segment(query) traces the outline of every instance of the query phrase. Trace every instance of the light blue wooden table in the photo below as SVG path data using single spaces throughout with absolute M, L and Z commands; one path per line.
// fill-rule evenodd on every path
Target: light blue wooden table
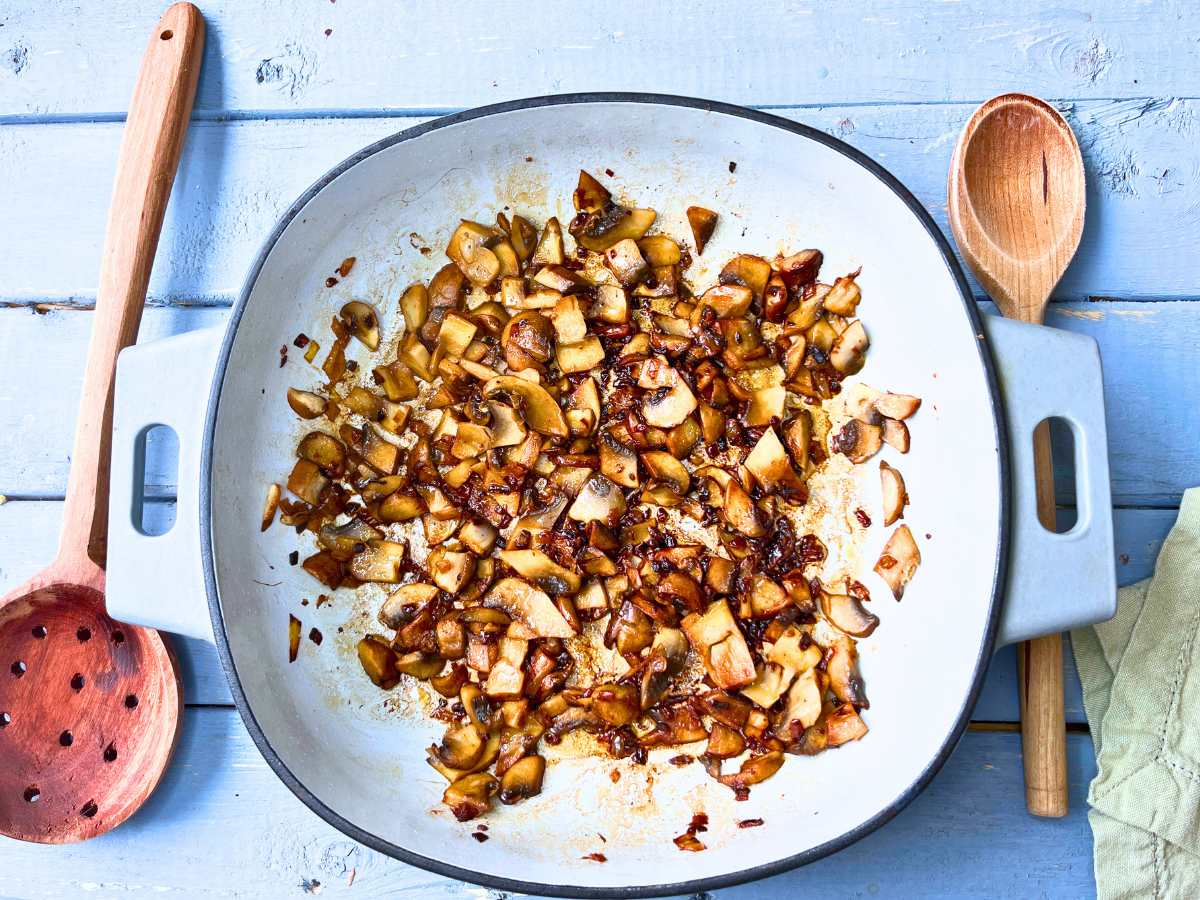
M 1048 322 L 1098 339 L 1105 363 L 1119 575 L 1122 584 L 1147 575 L 1184 487 L 1199 482 L 1200 200 L 1193 183 L 1200 169 L 1200 7 L 1191 2 L 1080 1 L 1048 9 L 1034 0 L 977 3 L 692 1 L 675 8 L 631 0 L 555 4 L 533 0 L 454 5 L 383 0 L 202 1 L 210 30 L 199 96 L 152 283 L 142 340 L 221 323 L 261 238 L 295 196 L 332 164 L 372 140 L 444 112 L 522 96 L 582 90 L 642 90 L 703 96 L 758 107 L 826 129 L 890 167 L 945 225 L 944 174 L 957 133 L 976 102 L 1004 90 L 1027 90 L 1051 99 L 1066 113 L 1080 139 L 1089 174 L 1088 215 L 1082 250 L 1059 289 Z M 0 593 L 50 560 L 56 541 L 103 229 L 123 117 L 146 36 L 162 9 L 156 0 L 114 0 L 82 4 L 5 0 L 0 9 L 0 490 Z M 180 748 L 160 790 L 142 812 L 113 834 L 82 846 L 52 848 L 0 840 L 0 896 L 328 896 L 494 897 L 496 893 L 440 879 L 357 846 L 310 814 L 272 775 L 247 738 L 211 648 L 183 643 L 188 705 Z M 1013 653 L 1002 652 L 993 664 L 970 734 L 928 791 L 884 829 L 831 859 L 767 882 L 721 892 L 721 896 L 1087 896 L 1094 891 L 1084 793 L 1095 766 L 1073 669 L 1067 675 L 1072 814 L 1060 821 L 1033 820 L 1024 813 Z M 172 473 L 152 472 L 159 516 L 171 515 Z

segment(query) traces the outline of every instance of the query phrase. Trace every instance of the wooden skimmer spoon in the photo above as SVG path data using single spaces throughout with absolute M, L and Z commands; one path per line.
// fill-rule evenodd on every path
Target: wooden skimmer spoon
M 1079 246 L 1085 213 L 1085 175 L 1079 146 L 1069 126 L 1058 112 L 1036 97 L 1013 93 L 995 97 L 981 105 L 968 121 L 953 154 L 948 178 L 949 218 L 960 252 L 1005 317 L 1042 324 L 1047 302 Z M 1061 635 L 1055 635 L 1026 642 L 1020 649 L 1020 692 L 1027 808 L 1038 816 L 1064 816 L 1068 809 Z M 1034 432 L 1037 507 L 1040 520 L 1049 529 L 1055 528 L 1055 496 L 1049 427 L 1044 421 Z M 1045 602 L 1054 602 L 1051 591 Z
M 27 841 L 65 843 L 87 839 L 116 827 L 138 809 L 158 784 L 176 743 L 182 704 L 182 690 L 174 656 L 158 632 L 117 623 L 106 615 L 104 598 L 113 379 L 118 351 L 135 341 L 156 246 L 183 144 L 201 64 L 205 25 L 194 5 L 180 3 L 168 8 L 151 37 L 132 99 L 120 153 L 104 249 L 58 557 L 49 567 L 0 601 L 0 833 Z

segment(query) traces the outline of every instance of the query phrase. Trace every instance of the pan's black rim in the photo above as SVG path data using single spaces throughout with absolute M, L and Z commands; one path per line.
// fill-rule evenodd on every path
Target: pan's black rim
M 923 206 L 891 173 L 860 151 L 823 132 L 772 114 L 720 102 L 672 95 L 619 92 L 602 92 L 542 96 L 481 107 L 420 124 L 371 144 L 334 167 L 311 186 L 285 213 L 263 244 L 234 307 L 217 360 L 205 422 L 200 479 L 200 528 L 202 565 L 215 638 L 235 703 L 256 746 L 280 779 L 307 806 L 329 824 L 359 842 L 382 853 L 440 875 L 505 891 L 580 898 L 669 896 L 715 890 L 780 874 L 830 855 L 863 838 L 895 817 L 923 790 L 942 767 L 963 736 L 994 649 L 1001 599 L 1009 561 L 1010 480 L 1007 431 L 994 364 L 969 286 L 948 241 Z M 960 293 L 967 316 L 978 336 L 978 352 L 986 375 L 995 432 L 1000 498 L 997 547 L 988 622 L 981 642 L 973 679 L 955 723 L 940 748 L 917 779 L 889 805 L 867 821 L 829 841 L 780 860 L 726 874 L 677 883 L 618 887 L 575 887 L 496 877 L 426 857 L 373 835 L 337 814 L 305 787 L 273 748 L 250 708 L 228 643 L 216 583 L 210 516 L 213 436 L 224 378 L 237 328 L 261 269 L 285 229 L 316 194 L 356 164 L 381 151 L 434 130 L 493 115 L 532 108 L 590 103 L 627 103 L 676 106 L 733 116 L 784 130 L 825 145 L 871 172 L 902 200 L 935 243 Z

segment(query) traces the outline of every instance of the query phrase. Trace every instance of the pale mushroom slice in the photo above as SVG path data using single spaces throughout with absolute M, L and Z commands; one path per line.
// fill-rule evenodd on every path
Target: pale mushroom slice
M 893 419 L 883 419 L 883 440 L 887 444 L 903 454 L 907 454 L 910 448 L 910 431 L 904 422 Z
M 350 301 L 340 309 L 340 316 L 347 324 L 351 333 L 366 346 L 369 350 L 374 351 L 378 349 L 380 342 L 379 318 L 373 307 L 363 301 Z
M 624 288 L 634 287 L 649 274 L 649 267 L 635 241 L 630 238 L 624 238 L 604 251 L 606 264 Z
M 585 483 L 568 511 L 568 515 L 571 519 L 584 523 L 595 521 L 605 524 L 615 523 L 626 510 L 626 502 L 621 490 L 613 481 L 599 473 L 592 475 Z
M 845 703 L 851 703 L 860 708 L 869 708 L 869 704 L 857 665 L 858 654 L 855 642 L 850 637 L 843 635 L 836 635 L 830 644 L 826 656 L 826 671 L 830 679 L 830 689 L 839 700 Z
M 270 526 L 274 520 L 281 496 L 281 486 L 277 483 L 271 483 L 268 488 L 261 516 L 260 530 L 265 532 Z
M 642 461 L 653 478 L 669 487 L 673 492 L 681 497 L 687 493 L 690 486 L 690 476 L 684 464 L 670 453 L 665 451 L 646 451 L 641 454 Z
M 729 477 L 725 484 L 721 509 L 721 516 L 730 527 L 749 537 L 762 537 L 767 533 L 757 509 L 751 497 L 735 478 Z M 712 478 L 713 472 L 707 472 L 708 476 Z
M 500 609 L 527 627 L 535 637 L 550 638 L 566 638 L 574 635 L 574 631 L 547 594 L 517 577 L 506 577 L 497 582 L 484 598 L 483 605 L 488 608 Z
M 287 392 L 287 400 L 290 407 L 301 419 L 311 420 L 325 413 L 328 403 L 326 399 L 314 393 L 290 387 Z
M 570 432 L 562 411 L 553 397 L 540 385 L 526 379 L 513 375 L 500 375 L 485 383 L 482 393 L 485 398 L 489 398 L 498 393 L 505 393 L 514 399 L 519 398 L 523 403 L 523 417 L 528 427 L 546 436 L 565 438 Z
M 881 392 L 861 382 L 850 386 L 844 391 L 842 400 L 846 413 L 855 419 L 870 425 L 879 425 L 881 416 L 876 407 L 877 400 L 884 395 Z
M 661 387 L 648 394 L 643 403 L 643 416 L 648 424 L 655 427 L 667 429 L 675 427 L 685 420 L 697 407 L 696 398 L 682 378 L 678 378 L 672 387 Z
M 831 439 L 832 450 L 841 453 L 855 463 L 862 463 L 876 454 L 882 448 L 882 427 L 867 424 L 857 419 L 849 419 Z
M 487 404 L 491 415 L 492 448 L 499 448 L 519 445 L 526 439 L 527 429 L 513 408 L 506 404 L 492 401 Z
M 858 598 L 844 594 L 833 594 L 822 592 L 820 602 L 822 613 L 833 625 L 845 633 L 854 637 L 867 637 L 875 630 L 879 623 L 878 617 L 866 610 Z
M 811 668 L 797 675 L 787 692 L 784 709 L 776 716 L 775 725 L 776 734 L 782 739 L 790 742 L 799 740 L 804 731 L 817 721 L 822 711 L 821 689 L 815 669 Z
M 890 526 L 903 517 L 904 508 L 908 501 L 904 480 L 899 470 L 884 461 L 880 461 L 881 492 L 885 526 Z
M 788 455 L 773 426 L 766 428 L 761 437 L 743 463 L 766 492 L 775 492 L 785 488 L 796 489 L 802 486 L 801 480 L 792 466 Z M 804 440 L 805 460 L 807 456 L 807 439 Z
M 545 553 L 539 550 L 529 549 L 500 551 L 497 555 L 498 559 L 510 567 L 525 579 L 542 586 L 552 594 L 574 593 L 579 590 L 582 580 L 579 574 L 558 564 Z
M 439 588 L 432 584 L 417 582 L 404 585 L 391 592 L 380 609 L 378 616 L 380 623 L 393 630 L 398 630 L 412 615 L 411 611 L 433 600 L 438 594 Z
M 901 599 L 908 584 L 918 568 L 921 561 L 921 554 L 908 526 L 902 525 L 893 532 L 885 545 L 874 570 L 888 585 L 897 601 Z
M 921 399 L 911 395 L 889 393 L 884 394 L 876 400 L 875 407 L 880 414 L 890 419 L 905 420 L 917 412 L 921 405 Z
M 483 688 L 484 693 L 491 699 L 512 699 L 520 697 L 524 687 L 525 677 L 522 667 L 528 652 L 529 641 L 512 637 L 506 635 L 500 639 L 498 657 L 490 670 Z
M 709 676 L 716 685 L 723 689 L 740 688 L 753 682 L 757 676 L 752 656 L 726 602 L 722 600 L 713 603 L 702 613 L 692 613 L 682 620 L 681 627 L 701 659 Z
M 829 360 L 836 370 L 846 375 L 852 375 L 858 373 L 865 363 L 865 355 L 869 345 L 869 339 L 861 320 L 855 320 L 836 338 L 830 351 Z
M 469 552 L 449 550 L 439 546 L 430 552 L 426 564 L 431 576 L 437 587 L 451 595 L 457 594 L 466 584 L 475 573 L 475 555 Z
M 795 677 L 795 673 L 778 664 L 772 662 L 768 662 L 760 666 L 754 682 L 741 689 L 740 693 L 759 706 L 768 709 L 775 704 L 788 688 Z

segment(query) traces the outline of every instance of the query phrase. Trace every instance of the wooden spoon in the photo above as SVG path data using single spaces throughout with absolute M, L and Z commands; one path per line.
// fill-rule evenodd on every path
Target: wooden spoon
M 1043 101 L 1025 94 L 1004 94 L 982 104 L 967 122 L 952 158 L 948 180 L 949 220 L 961 253 L 1005 317 L 1041 324 L 1050 295 L 1079 247 L 1085 209 L 1085 175 L 1080 150 L 1073 132 L 1059 113 Z M 1067 813 L 1067 783 L 1061 635 L 1028 641 L 1019 649 L 1019 674 L 1027 807 L 1034 815 L 1060 817 Z M 1038 516 L 1045 527 L 1055 529 L 1055 494 L 1048 423 L 1041 423 L 1034 435 Z
M 117 353 L 136 339 L 153 259 L 188 123 L 201 63 L 205 24 L 195 6 L 183 2 L 168 8 L 150 39 L 132 99 L 118 163 L 67 493 L 59 555 L 49 567 L 0 601 L 0 834 L 28 841 L 63 844 L 90 838 L 116 827 L 136 811 L 156 787 L 173 751 L 179 727 L 183 695 L 176 662 L 166 642 L 156 631 L 123 625 L 107 617 L 104 598 L 112 389 Z

